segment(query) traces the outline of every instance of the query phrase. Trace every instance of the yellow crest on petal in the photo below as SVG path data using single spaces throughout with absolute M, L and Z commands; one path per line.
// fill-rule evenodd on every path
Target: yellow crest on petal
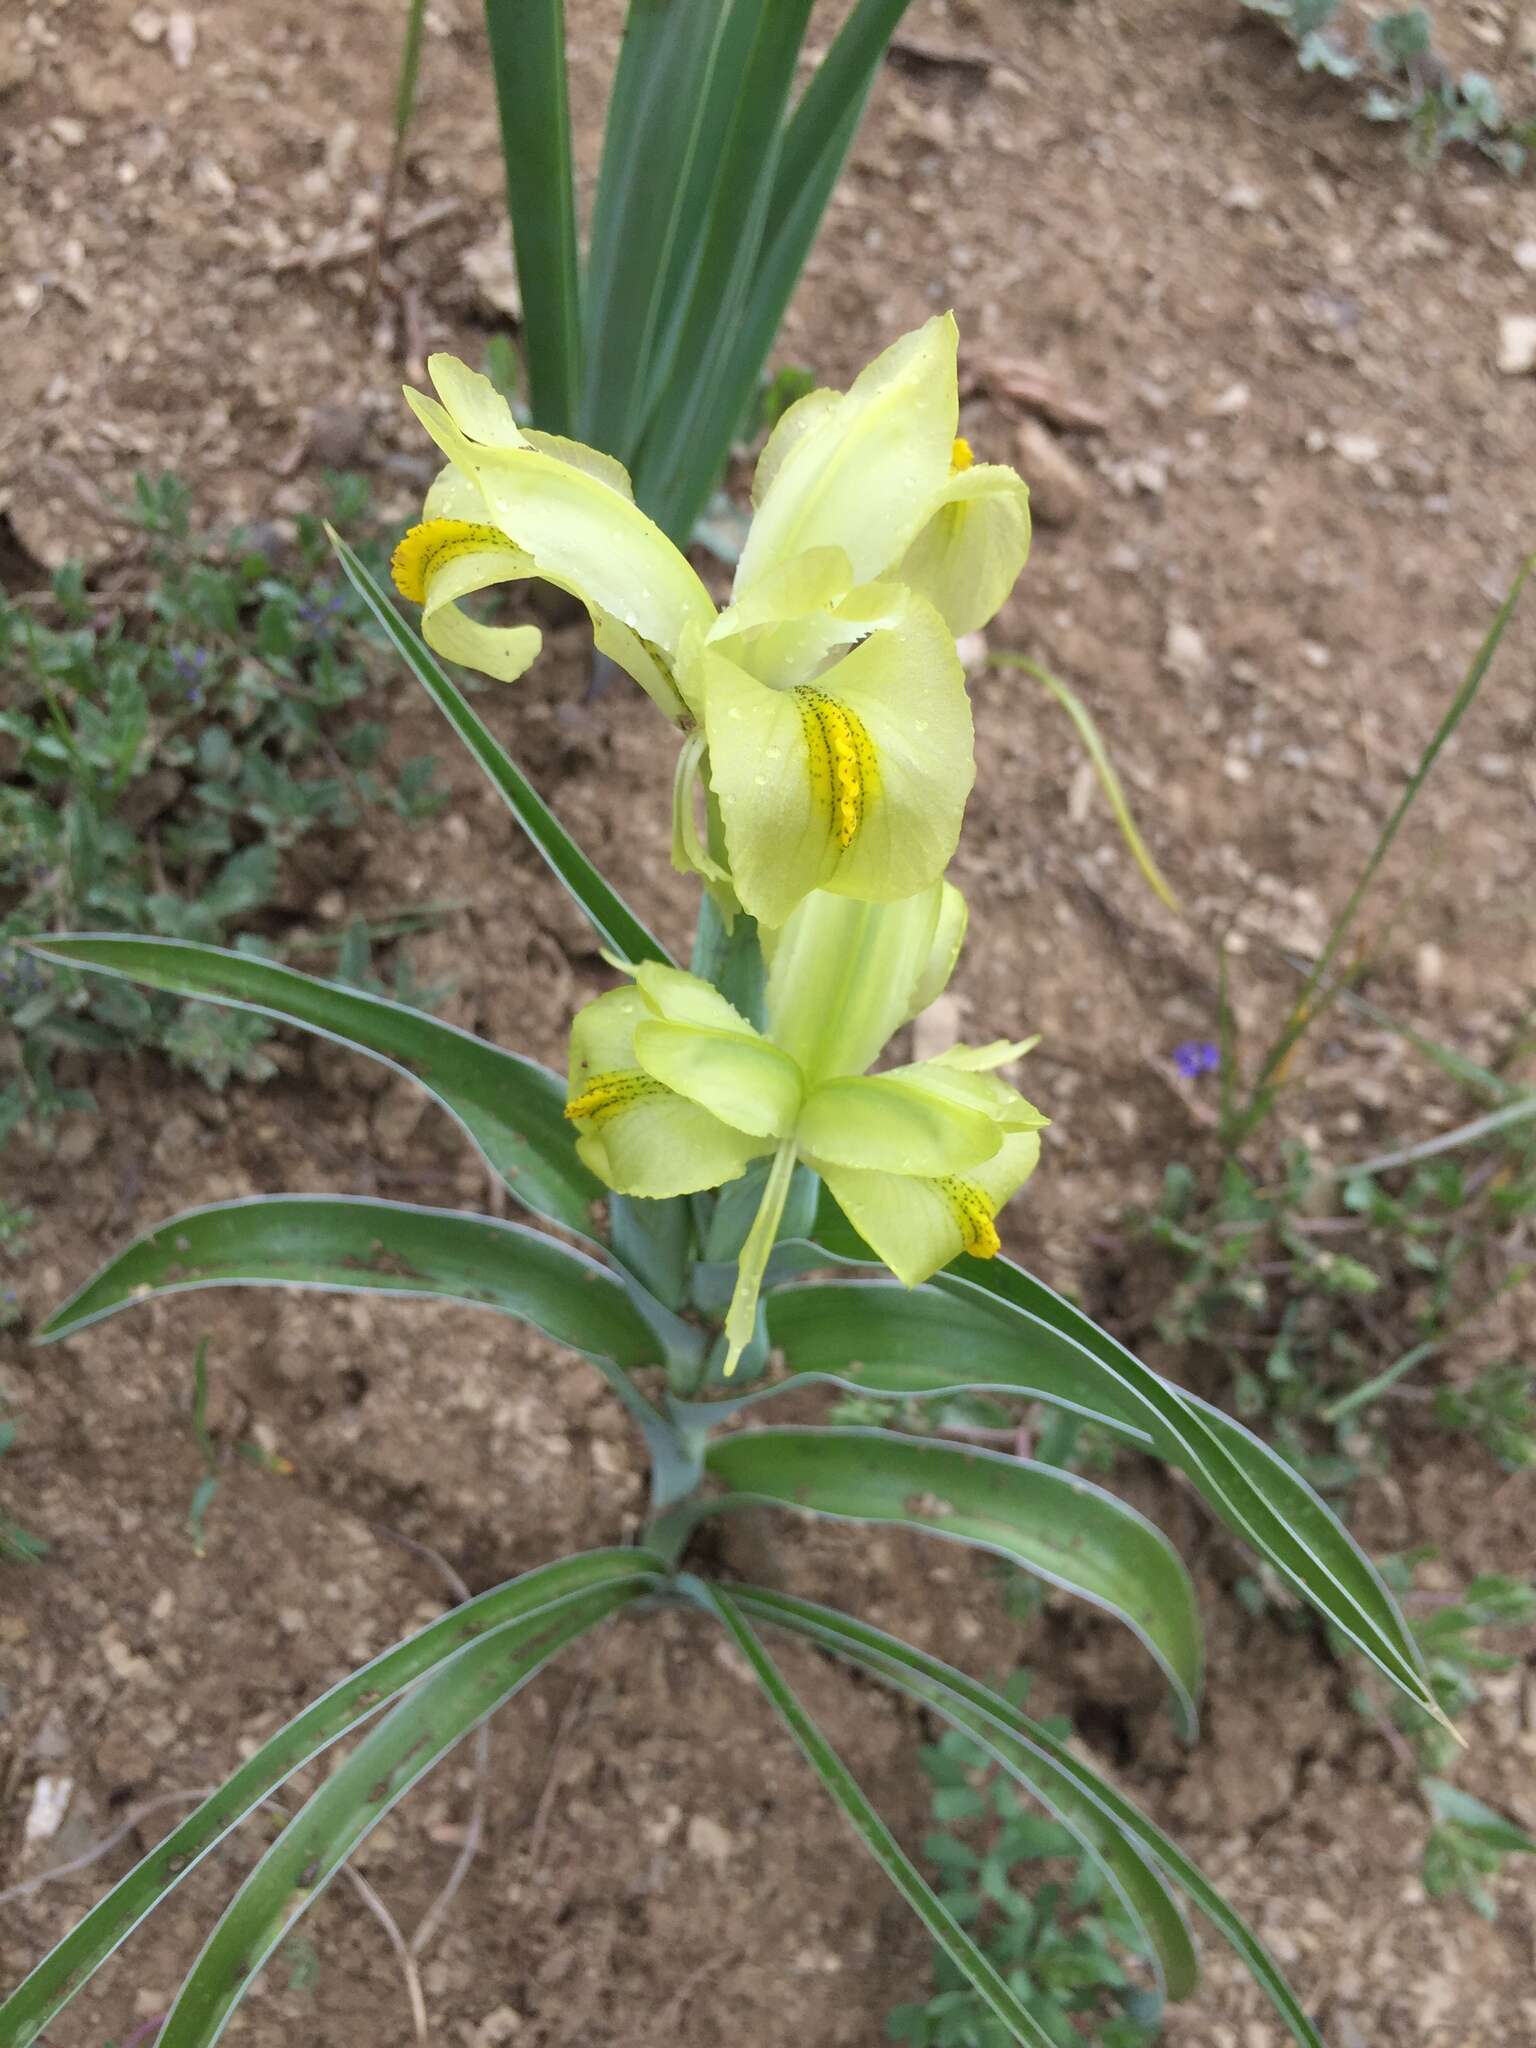
M 515 545 L 502 530 L 490 524 L 442 518 L 429 520 L 411 527 L 395 548 L 391 560 L 391 575 L 398 592 L 409 601 L 424 604 L 431 578 L 448 563 L 468 554 L 511 548 Z

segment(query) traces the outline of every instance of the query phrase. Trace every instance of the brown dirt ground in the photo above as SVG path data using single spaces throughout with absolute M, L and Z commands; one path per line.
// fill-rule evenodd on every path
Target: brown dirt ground
M 1177 922 L 1139 888 L 1056 720 L 1015 676 L 977 675 L 980 784 L 958 870 L 975 912 L 960 988 L 970 1029 L 1045 1032 L 1032 1087 L 1057 1121 L 1047 1167 L 1010 1225 L 1011 1247 L 1062 1285 L 1082 1279 L 1102 1230 L 1209 1126 L 1209 1101 L 1171 1076 L 1169 1046 L 1211 1026 L 1213 935 L 1236 920 L 1241 1019 L 1258 1029 L 1290 993 L 1276 946 L 1315 946 L 1532 536 L 1536 386 L 1495 372 L 1498 316 L 1532 306 L 1514 251 L 1536 233 L 1533 189 L 1459 162 L 1425 183 L 1328 83 L 1303 78 L 1231 0 L 916 1 L 910 37 L 982 62 L 893 62 L 791 319 L 783 350 L 839 382 L 896 332 L 952 302 L 976 380 L 964 427 L 979 449 L 1008 455 L 1021 420 L 990 365 L 1024 357 L 1105 412 L 1106 428 L 1062 439 L 1077 471 L 991 644 L 1032 650 L 1082 688 L 1108 733 L 1190 916 Z M 21 1819 L 40 1768 L 79 1781 L 56 1854 L 77 1853 L 140 1803 L 208 1782 L 339 1673 L 443 1605 L 436 1572 L 381 1530 L 433 1545 L 478 1589 L 570 1546 L 624 1537 L 641 1499 L 635 1450 L 593 1377 L 533 1340 L 470 1313 L 233 1294 L 151 1309 L 43 1355 L 13 1344 L 0 1369 L 25 1434 L 4 1475 L 54 1559 L 7 1582 L 0 1629 L 0 1829 L 20 1875 Z M 202 0 L 185 68 L 131 0 L 56 0 L 8 18 L 0 45 L 7 378 L 0 499 L 24 561 L 122 554 L 110 511 L 137 466 L 179 468 L 210 518 L 283 514 L 315 501 L 325 465 L 366 467 L 387 513 L 407 514 L 428 465 L 394 393 L 402 366 L 441 344 L 475 355 L 496 318 L 497 172 L 477 8 L 432 0 L 422 108 L 379 320 L 364 324 L 356 247 L 382 170 L 397 6 Z M 486 1842 L 424 1966 L 435 2043 L 877 2042 L 885 2012 L 924 1983 L 925 1942 L 844 1835 L 738 1668 L 698 1622 L 614 1629 L 495 1725 Z M 1023 1631 L 978 1568 L 909 1542 L 735 1527 L 728 1562 L 837 1599 L 989 1674 L 1028 1660 L 1107 1762 L 1258 1920 L 1341 2045 L 1536 2043 L 1536 1910 L 1523 1872 L 1503 1879 L 1498 1925 L 1424 1903 L 1413 1872 L 1422 1831 L 1402 1766 L 1347 1708 L 1337 1671 L 1224 1596 L 1239 1559 L 1156 1474 L 1127 1481 L 1188 1554 L 1205 1590 L 1213 1677 L 1201 1749 L 1178 1750 L 1135 1650 L 1076 1609 Z M 99 1076 L 106 1118 L 12 1176 L 40 1216 L 21 1298 L 36 1315 L 123 1238 L 188 1203 L 286 1186 L 481 1203 L 485 1177 L 450 1132 L 344 1056 L 294 1046 L 278 1081 L 218 1101 L 154 1068 Z M 1432 787 L 1373 913 L 1380 998 L 1473 1055 L 1493 1048 L 1534 985 L 1530 618 Z M 317 925 L 447 894 L 466 906 L 416 951 L 421 972 L 457 975 L 449 1015 L 555 1061 L 572 1006 L 601 983 L 590 941 L 464 763 L 448 816 L 369 846 L 359 873 L 304 907 Z M 580 836 L 677 937 L 686 894 L 666 865 L 667 738 L 629 697 L 580 705 L 579 635 L 562 628 L 535 676 L 493 714 Z M 390 2044 L 413 2035 L 380 1927 L 338 1886 L 308 1924 L 321 1967 L 307 1992 L 277 1969 L 241 2010 L 233 2040 Z M 1449 1570 L 1529 1568 L 1532 1486 L 1426 1438 L 1361 1503 L 1371 1543 L 1438 1542 Z M 1338 1157 L 1427 1132 L 1454 1115 L 1388 1038 L 1336 1020 L 1311 1041 L 1289 1124 Z M 159 2012 L 236 1863 L 232 1856 L 150 1927 L 48 2036 L 94 2048 Z M 909 1838 L 923 1822 L 913 1718 L 802 1654 L 786 1656 L 814 1711 Z M 461 1838 L 473 1774 L 458 1758 L 372 1837 L 360 1866 L 408 1929 L 440 1888 Z M 283 1449 L 291 1479 L 229 1465 L 199 1562 L 180 1528 L 200 1467 L 184 1416 L 192 1349 L 208 1333 L 219 1427 Z M 1535 1822 L 1530 1670 L 1491 1684 L 1462 1782 Z M 1263 2048 L 1279 2029 L 1214 1950 L 1205 1987 L 1167 2030 L 1188 2048 Z M 124 1865 L 129 1850 L 6 1909 L 7 1975 L 45 1947 Z M 590 162 L 618 10 L 575 0 L 577 126 Z M 1442 7 L 1460 57 L 1513 81 L 1514 6 Z M 384 684 L 407 752 L 442 743 L 402 687 Z M 1527 1301 L 1495 1338 L 1531 1336 Z

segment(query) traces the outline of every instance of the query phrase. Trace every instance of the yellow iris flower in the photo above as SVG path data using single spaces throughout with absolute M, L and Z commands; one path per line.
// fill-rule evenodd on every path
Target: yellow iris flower
M 520 428 L 495 387 L 450 356 L 429 362 L 438 397 L 406 396 L 448 461 L 393 561 L 397 587 L 423 606 L 423 635 L 440 654 L 506 680 L 523 673 L 539 651 L 536 628 L 492 628 L 466 616 L 458 600 L 490 585 L 538 575 L 575 594 L 588 608 L 597 642 L 691 738 L 678 801 L 691 804 L 691 774 L 702 773 L 719 809 L 729 881 L 740 904 L 771 929 L 817 888 L 867 902 L 897 902 L 933 885 L 953 853 L 974 774 L 970 712 L 953 638 L 985 623 L 1004 600 L 1029 551 L 1027 490 L 1011 468 L 978 463 L 959 439 L 955 322 L 944 314 L 884 350 L 845 393 L 814 391 L 783 414 L 757 464 L 753 516 L 728 607 L 718 612 L 688 560 L 636 505 L 623 467 L 583 445 Z M 723 871 L 680 824 L 678 851 L 715 880 Z
M 1000 1248 L 994 1217 L 1036 1167 L 1045 1118 L 994 1071 L 1028 1050 L 1028 1042 L 954 1048 L 930 1060 L 870 1075 L 864 1072 L 893 1033 L 944 986 L 958 951 L 966 913 L 957 891 L 941 882 L 899 904 L 877 906 L 818 892 L 807 898 L 773 940 L 769 969 L 767 1033 L 760 1033 L 712 986 L 677 969 L 643 964 L 633 982 L 584 1006 L 573 1023 L 566 1116 L 577 1126 L 580 1156 L 608 1186 L 628 1196 L 656 1198 L 700 1192 L 738 1178 L 755 1158 L 772 1158 L 755 1220 L 740 1253 L 737 1283 L 725 1324 L 728 1375 L 755 1331 L 758 1296 L 797 1161 L 815 1170 L 873 1252 L 907 1285 L 920 1283 L 962 1251 L 988 1258 Z

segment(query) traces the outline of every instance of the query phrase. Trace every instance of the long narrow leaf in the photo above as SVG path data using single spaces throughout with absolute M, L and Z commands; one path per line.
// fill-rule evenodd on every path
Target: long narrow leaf
M 540 1065 L 403 1004 L 304 974 L 256 956 L 186 941 L 100 934 L 68 934 L 32 941 L 31 950 L 46 958 L 295 1024 L 332 1041 L 376 1058 L 412 1079 L 452 1115 L 512 1193 L 532 1210 L 584 1235 L 592 1230 L 591 1205 L 606 1193 L 577 1157 L 570 1125 L 564 1117 L 565 1084 Z
M 332 543 L 345 571 L 380 626 L 463 741 L 543 858 L 583 911 L 604 945 L 627 963 L 670 962 L 670 955 L 596 870 L 448 678 L 425 645 L 396 610 L 388 594 L 348 544 L 329 528 Z M 492 0 L 492 5 L 509 6 L 512 0 Z
M 486 0 L 486 21 L 499 118 L 507 197 L 522 303 L 522 336 L 534 422 L 546 431 L 567 434 L 573 430 L 580 384 L 580 314 L 577 236 L 562 0 Z
M 657 1583 L 666 1567 L 646 1551 L 609 1548 L 558 1560 L 477 1596 L 361 1667 L 288 1722 L 119 1881 L 36 1967 L 0 2007 L 0 2038 L 15 2048 L 26 2048 L 143 1920 L 225 1836 L 305 1764 L 379 1711 L 380 1707 L 474 1640 L 518 1617 L 551 1612 L 604 1586 Z
M 780 1673 L 732 1596 L 721 1588 L 692 1580 L 681 1582 L 701 1606 L 722 1622 L 814 1771 L 867 1850 L 951 1962 L 1015 2039 L 1030 2048 L 1053 2048 L 1048 2035 L 927 1884 Z
M 1215 1512 L 1417 1704 L 1441 1719 L 1417 1644 L 1375 1568 L 1324 1503 L 1277 1453 L 1227 1415 L 1156 1375 L 1082 1312 L 1005 1257 L 982 1261 L 963 1256 L 930 1283 L 939 1291 L 992 1313 L 1016 1332 L 1026 1360 L 1047 1331 L 1077 1351 L 1083 1380 L 1083 1402 L 1112 1414 L 1122 1407 L 1150 1433 L 1157 1454 L 1180 1467 Z M 870 1264 L 873 1255 L 825 1198 L 817 1217 L 815 1241 L 779 1245 L 783 1274 L 818 1264 Z
M 909 1289 L 889 1280 L 822 1282 L 780 1286 L 765 1298 L 769 1337 L 793 1377 L 752 1391 L 737 1406 L 775 1397 L 811 1382 L 829 1383 L 867 1394 L 905 1400 L 940 1394 L 989 1392 L 1043 1400 L 1081 1415 L 1130 1442 L 1150 1448 L 1153 1436 L 1137 1421 L 1134 1406 L 1100 1375 L 1084 1375 L 1080 1349 L 1049 1329 L 1039 1329 L 1027 1345 L 997 1318 L 927 1287 Z M 717 1410 L 721 1404 L 699 1404 L 701 1410 Z
M 1323 2048 L 1323 2044 L 1273 1958 L 1236 1911 L 1173 1842 L 1069 1748 L 999 1694 L 909 1644 L 843 1613 L 796 1597 L 757 1588 L 736 1587 L 732 1595 L 750 1614 L 799 1633 L 947 1714 L 960 1705 L 968 1711 L 967 1734 L 986 1729 L 988 1742 L 1005 1735 L 1011 1741 L 1008 1752 L 1021 1772 L 1040 1773 L 1039 1796 L 1067 1785 L 1102 1813 L 1107 1825 L 1148 1852 L 1235 1949 L 1303 2048 Z
M 697 241 L 718 164 L 720 134 L 734 104 L 757 0 L 701 5 L 673 0 L 631 0 L 609 103 L 598 188 L 593 214 L 584 303 L 585 361 L 580 436 L 625 461 L 632 463 L 649 408 L 659 341 Z
M 158 2048 L 208 2048 L 217 2041 L 263 1965 L 367 1835 L 407 1792 L 468 1734 L 526 1684 L 560 1651 L 641 1595 L 643 1588 L 621 1585 L 565 1602 L 560 1611 L 517 1620 L 464 1648 L 400 1702 L 316 1791 L 258 1862 L 221 1917 L 185 1982 L 158 2036 Z
M 849 109 L 861 110 L 888 46 L 911 0 L 856 0 L 787 123 L 776 169 L 766 229 L 770 239 L 779 237 L 810 194 L 831 189 L 851 137 L 848 121 Z M 830 179 L 825 174 L 829 158 L 835 158 Z M 825 205 L 824 196 L 816 210 L 818 218 Z
M 492 1217 L 349 1196 L 284 1195 L 249 1198 L 183 1212 L 124 1249 L 43 1324 L 36 1337 L 41 1343 L 69 1336 L 117 1311 L 156 1298 L 218 1286 L 259 1285 L 428 1297 L 496 1310 L 527 1321 L 556 1341 L 625 1369 L 662 1362 L 662 1346 L 620 1277 L 580 1252 L 534 1230 Z
M 696 392 L 716 382 L 715 361 L 731 362 L 737 354 L 736 322 L 750 285 L 769 204 L 780 126 L 812 0 L 777 0 L 774 6 L 735 9 L 751 21 L 753 32 L 734 108 L 720 135 L 709 188 L 709 205 L 701 222 L 687 287 L 654 369 L 661 393 L 647 435 L 637 477 L 637 496 L 656 507 L 658 519 L 676 538 L 685 539 L 693 524 L 686 498 L 677 499 L 676 485 L 696 469 L 700 454 L 693 417 Z M 713 449 L 717 467 L 726 455 L 732 422 L 726 424 L 726 443 Z
M 1505 1130 L 1536 1117 L 1536 1093 L 1532 1093 L 1455 1128 L 1394 1151 L 1379 1155 L 1353 1166 L 1337 1170 L 1333 1178 L 1344 1178 L 1390 1171 L 1496 1136 Z
M 1128 1505 L 1078 1475 L 980 1448 L 915 1440 L 879 1430 L 789 1428 L 742 1431 L 711 1444 L 705 1455 L 706 1469 L 731 1491 L 699 1504 L 700 1515 L 765 1502 L 842 1520 L 894 1524 L 988 1550 L 1108 1611 L 1136 1633 L 1168 1675 L 1185 1726 L 1192 1728 L 1201 1681 L 1201 1632 L 1193 1590 L 1181 1559 L 1162 1534 Z
M 742 1586 L 732 1586 L 732 1595 L 752 1617 L 804 1632 L 822 1647 L 862 1661 L 863 1667 L 934 1708 L 981 1745 L 998 1765 L 1067 1828 L 1119 1897 L 1145 1937 L 1163 1992 L 1176 2002 L 1189 1996 L 1198 1981 L 1198 1960 L 1185 1918 L 1154 1862 L 1100 1801 L 1085 1791 L 1076 1777 L 1061 1769 L 1049 1755 L 1030 1745 L 1020 1729 L 1031 1725 L 1010 1713 L 1006 1731 L 933 1675 L 880 1656 L 850 1630 L 839 1634 L 837 1612 L 803 1602 Z M 1004 1711 L 1008 1702 L 993 1694 Z

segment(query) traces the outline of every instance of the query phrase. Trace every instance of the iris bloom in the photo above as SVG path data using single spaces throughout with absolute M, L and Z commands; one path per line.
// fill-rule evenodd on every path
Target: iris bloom
M 657 1199 L 699 1192 L 735 1179 L 757 1158 L 772 1159 L 758 1210 L 740 1254 L 737 1283 L 725 1323 L 728 1375 L 754 1332 L 758 1294 L 797 1161 L 817 1172 L 860 1235 L 903 1282 L 915 1286 L 962 1251 L 989 1258 L 1000 1248 L 994 1217 L 1034 1170 L 1045 1119 L 994 1071 L 1028 1049 L 1028 1042 L 955 1047 L 933 1059 L 871 1075 L 864 1072 L 894 1031 L 928 1003 L 948 979 L 964 929 L 964 904 L 952 886 L 941 883 L 894 906 L 872 906 L 820 891 L 808 897 L 773 940 L 767 991 L 768 1031 L 761 1034 L 712 986 L 678 969 L 642 964 L 630 985 L 601 996 L 580 1010 L 573 1025 L 567 1115 L 577 1127 L 580 1156 L 609 1187 L 626 1195 Z
M 898 902 L 935 884 L 953 853 L 974 774 L 971 717 L 954 636 L 985 624 L 1003 602 L 1029 551 L 1027 490 L 1011 468 L 975 463 L 957 428 L 956 327 L 945 314 L 898 341 L 865 369 L 846 393 L 815 391 L 789 409 L 775 427 L 756 469 L 753 518 L 727 608 L 718 612 L 688 560 L 635 504 L 622 466 L 581 444 L 519 428 L 495 387 L 450 356 L 428 364 L 440 399 L 406 395 L 448 461 L 392 565 L 399 590 L 423 605 L 423 636 L 442 655 L 507 681 L 521 674 L 539 652 L 536 628 L 492 628 L 467 617 L 458 601 L 491 585 L 537 576 L 576 594 L 590 613 L 596 642 L 689 736 L 680 765 L 677 852 L 772 929 L 817 888 L 866 902 Z M 702 774 L 719 810 L 725 865 L 698 841 L 691 810 L 694 776 Z

